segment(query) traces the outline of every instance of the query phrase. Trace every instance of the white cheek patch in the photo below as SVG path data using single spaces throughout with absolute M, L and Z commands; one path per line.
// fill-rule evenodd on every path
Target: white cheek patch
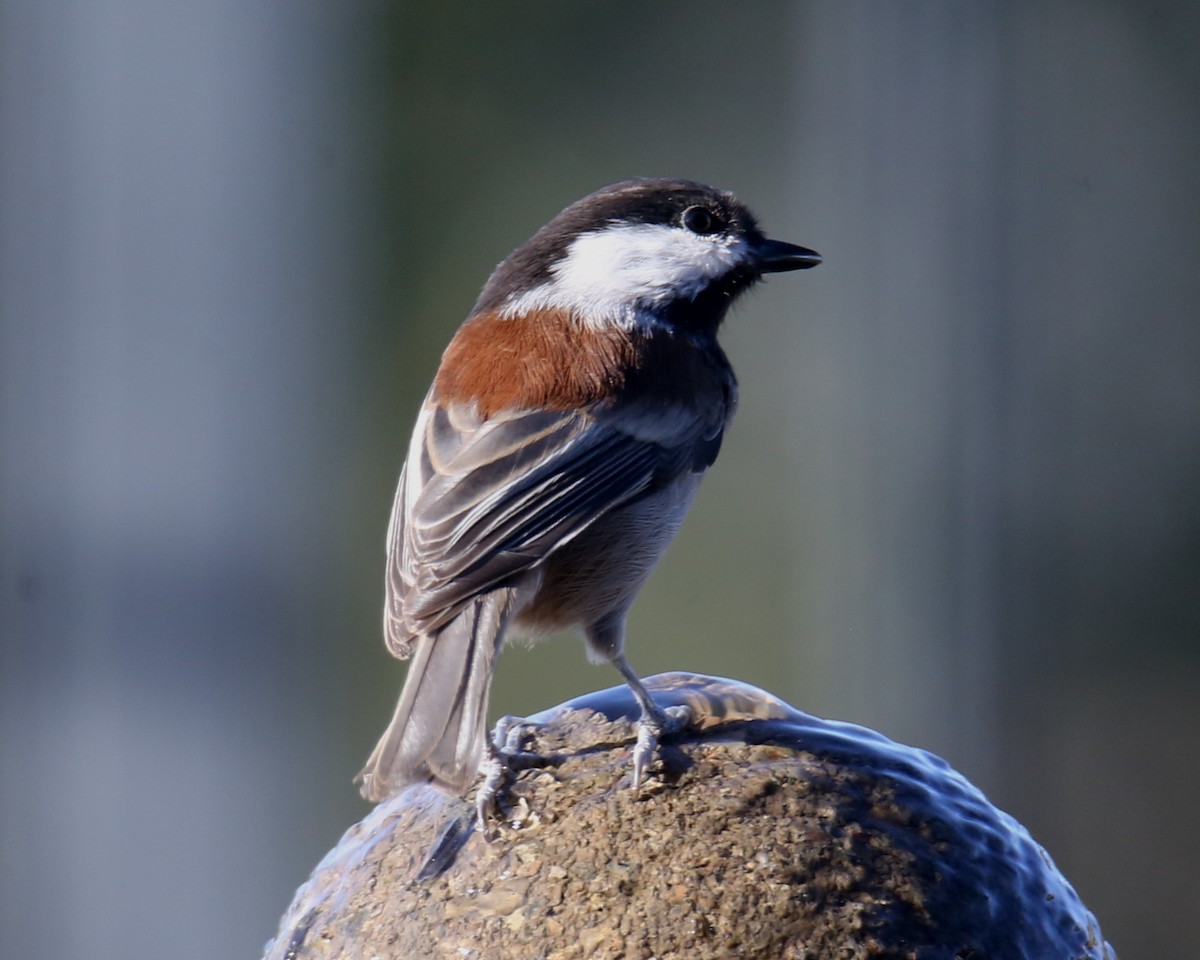
M 745 240 L 721 235 L 698 235 L 680 227 L 655 224 L 624 224 L 581 235 L 572 243 L 565 257 L 552 268 L 552 280 L 512 300 L 504 310 L 509 316 L 545 308 L 576 310 L 584 319 L 622 318 L 673 299 L 694 297 L 712 281 L 744 263 L 750 254 Z

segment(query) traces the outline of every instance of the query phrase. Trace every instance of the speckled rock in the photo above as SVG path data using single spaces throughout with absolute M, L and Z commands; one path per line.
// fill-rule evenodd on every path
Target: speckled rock
M 696 714 L 692 727 L 665 746 L 656 776 L 637 793 L 629 788 L 629 755 L 636 707 L 623 686 L 581 698 L 542 714 L 530 744 L 548 765 L 523 772 L 507 795 L 505 817 L 490 842 L 474 829 L 471 804 L 426 787 L 412 788 L 382 804 L 344 836 L 298 892 L 265 956 L 270 960 L 313 958 L 520 958 L 526 960 L 721 958 L 922 958 L 986 960 L 1114 958 L 1094 919 L 1047 855 L 1023 829 L 938 758 L 859 727 L 809 717 L 755 687 L 693 674 L 666 674 L 646 682 L 660 704 L 688 703 Z

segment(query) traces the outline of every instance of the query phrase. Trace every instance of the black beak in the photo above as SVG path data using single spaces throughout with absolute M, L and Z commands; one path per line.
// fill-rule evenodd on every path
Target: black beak
M 757 260 L 759 270 L 763 273 L 783 272 L 814 267 L 822 262 L 822 256 L 809 248 L 771 239 L 763 239 L 757 246 Z

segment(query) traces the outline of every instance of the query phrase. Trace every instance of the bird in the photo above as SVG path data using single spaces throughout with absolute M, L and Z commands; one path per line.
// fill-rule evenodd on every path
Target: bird
M 416 421 L 396 491 L 386 538 L 384 634 L 388 651 L 410 664 L 394 715 L 357 779 L 365 799 L 381 802 L 413 783 L 429 783 L 449 794 L 466 795 L 482 769 L 500 770 L 508 758 L 486 733 L 489 696 L 496 658 L 509 635 L 533 640 L 569 629 L 581 629 L 590 661 L 615 665 L 640 706 L 632 781 L 637 787 L 662 737 L 687 719 L 657 706 L 625 656 L 626 613 L 681 525 L 703 475 L 716 458 L 738 402 L 737 381 L 716 335 L 731 304 L 765 275 L 813 267 L 823 260 L 814 250 L 766 237 L 749 209 L 728 192 L 685 179 L 641 178 L 608 185 L 567 206 L 494 268 L 474 306 L 448 345 Z

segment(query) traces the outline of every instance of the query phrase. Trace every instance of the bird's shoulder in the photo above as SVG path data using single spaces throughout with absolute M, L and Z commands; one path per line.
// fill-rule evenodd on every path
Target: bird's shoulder
M 667 325 L 648 323 L 588 323 L 564 310 L 548 309 L 512 316 L 493 311 L 474 315 L 462 325 L 445 352 L 430 395 L 437 404 L 472 406 L 483 419 L 514 410 L 567 411 L 590 409 L 605 419 L 605 413 L 672 408 L 694 412 L 704 420 L 724 424 L 736 403 L 736 379 L 714 336 L 694 335 Z

